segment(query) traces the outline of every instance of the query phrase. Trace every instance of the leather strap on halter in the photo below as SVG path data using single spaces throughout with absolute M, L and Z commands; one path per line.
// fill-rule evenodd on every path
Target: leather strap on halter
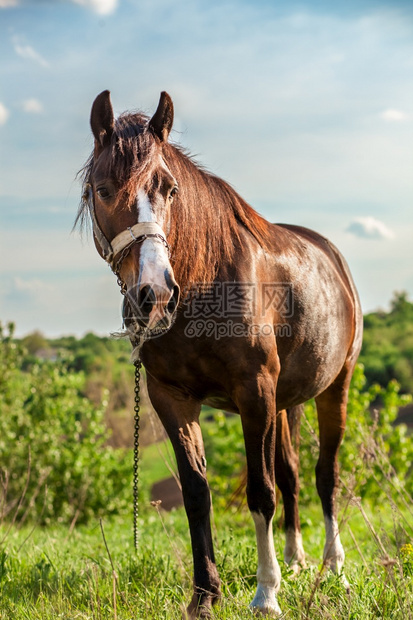
M 120 233 L 110 242 L 108 240 L 101 229 L 96 217 L 91 186 L 87 188 L 89 208 L 91 216 L 94 236 L 100 247 L 103 257 L 110 265 L 114 270 L 115 264 L 115 258 L 125 249 L 135 243 L 140 243 L 149 238 L 153 238 L 163 243 L 169 252 L 169 247 L 163 229 L 155 222 L 139 222 L 133 226 L 128 228 Z
M 111 263 L 113 259 L 113 249 L 110 243 L 105 236 L 100 227 L 96 217 L 92 196 L 89 194 L 90 198 L 89 201 L 90 213 L 92 221 L 93 233 L 101 249 L 103 257 L 107 262 Z
M 162 228 L 155 222 L 140 222 L 128 228 L 120 233 L 112 240 L 111 244 L 113 251 L 113 257 L 115 257 L 125 248 L 135 242 L 142 242 L 148 237 L 157 239 L 162 242 L 168 247 Z

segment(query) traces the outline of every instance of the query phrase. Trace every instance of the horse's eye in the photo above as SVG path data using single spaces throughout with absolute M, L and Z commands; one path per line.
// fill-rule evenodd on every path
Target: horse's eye
M 111 195 L 110 194 L 109 190 L 105 187 L 101 187 L 96 190 L 96 191 L 99 197 L 103 199 L 107 198 Z
M 174 186 L 170 192 L 170 195 L 169 196 L 171 200 L 178 192 L 178 188 L 176 185 L 175 188 Z

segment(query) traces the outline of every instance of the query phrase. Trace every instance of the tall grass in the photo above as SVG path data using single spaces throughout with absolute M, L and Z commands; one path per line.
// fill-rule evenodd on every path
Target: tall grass
M 158 505 L 153 506 L 142 498 L 139 525 L 140 536 L 138 552 L 134 552 L 130 516 L 121 516 L 74 527 L 51 525 L 45 528 L 16 522 L 11 527 L 5 520 L 0 528 L 0 619 L 44 620 L 85 618 L 94 620 L 115 619 L 179 619 L 189 599 L 192 585 L 192 561 L 186 517 L 182 508 L 166 514 Z M 340 489 L 339 512 L 341 535 L 347 557 L 345 573 L 352 587 L 348 595 L 338 577 L 324 570 L 321 560 L 324 541 L 323 519 L 319 503 L 308 504 L 302 512 L 303 536 L 309 565 L 296 579 L 282 563 L 283 580 L 279 598 L 284 617 L 301 619 L 350 618 L 365 620 L 373 618 L 413 618 L 413 567 L 412 522 L 409 507 L 404 500 L 375 503 L 372 499 L 361 500 L 347 484 Z M 227 510 L 217 506 L 213 516 L 218 568 L 223 582 L 223 600 L 214 610 L 214 617 L 223 620 L 254 617 L 248 609 L 255 588 L 256 554 L 253 524 L 246 508 L 230 506 Z M 284 543 L 282 528 L 276 526 L 275 531 L 276 554 L 281 558 Z M 141 469 L 149 468 L 154 459 L 153 450 L 142 456 Z M 281 504 L 276 515 L 281 516 Z
M 19 355 L 10 336 L 6 336 L 1 351 L 0 402 L 2 409 L 0 446 L 3 460 L 0 481 L 0 620 L 105 619 L 151 620 L 180 618 L 190 598 L 192 586 L 192 560 L 186 517 L 183 508 L 167 513 L 149 501 L 151 484 L 175 467 L 170 447 L 153 446 L 143 451 L 141 466 L 139 549 L 134 552 L 131 513 L 125 513 L 131 480 L 132 454 L 119 456 L 104 445 L 101 418 L 80 396 L 76 387 L 81 378 L 56 371 L 46 378 L 47 367 L 32 370 L 38 383 L 29 385 L 29 378 L 20 374 Z M 311 402 L 306 408 L 301 442 L 302 530 L 308 565 L 297 578 L 281 562 L 283 577 L 279 600 L 285 618 L 310 619 L 356 619 L 389 618 L 413 620 L 413 542 L 412 477 L 413 446 L 405 428 L 393 426 L 398 407 L 402 402 L 396 384 L 365 390 L 362 369 L 357 369 L 350 394 L 348 430 L 341 454 L 342 474 L 338 498 L 340 533 L 347 556 L 345 571 L 351 586 L 348 594 L 340 578 L 326 571 L 321 561 L 324 543 L 324 528 L 321 508 L 316 496 L 313 472 L 318 450 L 316 413 Z M 207 455 L 214 507 L 213 522 L 217 564 L 222 580 L 223 601 L 215 608 L 213 617 L 224 620 L 253 617 L 248 605 L 255 591 L 256 551 L 253 523 L 244 502 L 227 503 L 238 483 L 244 456 L 240 419 L 226 417 L 221 411 L 212 422 L 204 420 Z M 283 558 L 282 503 L 275 518 L 275 541 L 278 558 Z M 71 502 L 67 506 L 67 480 L 84 513 L 83 523 Z M 86 406 L 90 420 L 90 434 L 78 417 Z M 44 436 L 52 432 L 51 419 L 67 426 L 57 425 L 52 444 Z M 373 403 L 380 397 L 380 409 L 372 415 Z M 65 440 L 68 460 L 60 459 Z M 18 470 L 11 467 L 20 454 Z M 25 446 L 28 426 L 31 433 Z

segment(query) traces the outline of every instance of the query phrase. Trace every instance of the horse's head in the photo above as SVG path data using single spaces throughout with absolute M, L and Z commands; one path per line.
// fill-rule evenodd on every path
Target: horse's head
M 133 332 L 137 324 L 151 329 L 170 327 L 179 299 L 179 289 L 170 263 L 167 237 L 170 228 L 171 206 L 178 189 L 177 182 L 165 163 L 163 156 L 163 148 L 167 142 L 173 121 L 173 104 L 168 94 L 163 92 L 156 112 L 150 120 L 139 114 L 122 115 L 115 122 L 109 91 L 103 91 L 94 101 L 91 113 L 91 126 L 95 141 L 94 152 L 86 170 L 85 183 L 88 204 L 92 219 L 95 244 L 99 253 L 111 266 L 118 278 L 125 296 L 123 313 L 126 326 Z

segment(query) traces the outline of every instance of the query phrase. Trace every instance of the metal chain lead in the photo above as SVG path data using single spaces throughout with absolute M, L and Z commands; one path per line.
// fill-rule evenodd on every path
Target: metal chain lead
M 134 362 L 135 368 L 135 389 L 134 387 L 135 394 L 134 417 L 134 455 L 133 478 L 133 517 L 134 539 L 134 545 L 136 551 L 138 548 L 138 516 L 139 512 L 138 493 L 139 471 L 139 440 L 140 418 L 140 373 L 142 364 L 139 358 Z
M 140 380 L 142 363 L 139 358 L 133 362 L 135 367 L 134 406 L 134 437 L 133 460 L 133 523 L 134 545 L 136 551 L 138 548 L 138 522 L 139 506 L 138 497 L 139 475 L 139 442 L 140 420 Z M 117 278 L 117 282 L 120 288 L 120 292 L 125 297 L 127 288 L 125 283 L 120 276 L 120 267 L 123 260 L 129 251 L 130 247 L 124 249 L 119 260 L 113 270 Z
M 125 296 L 127 291 L 126 283 L 122 279 L 120 275 L 120 269 L 123 261 L 126 257 L 130 251 L 131 247 L 130 245 L 123 250 L 119 259 L 116 264 L 112 266 L 112 272 L 116 275 L 117 279 L 117 284 L 119 285 L 121 294 Z

